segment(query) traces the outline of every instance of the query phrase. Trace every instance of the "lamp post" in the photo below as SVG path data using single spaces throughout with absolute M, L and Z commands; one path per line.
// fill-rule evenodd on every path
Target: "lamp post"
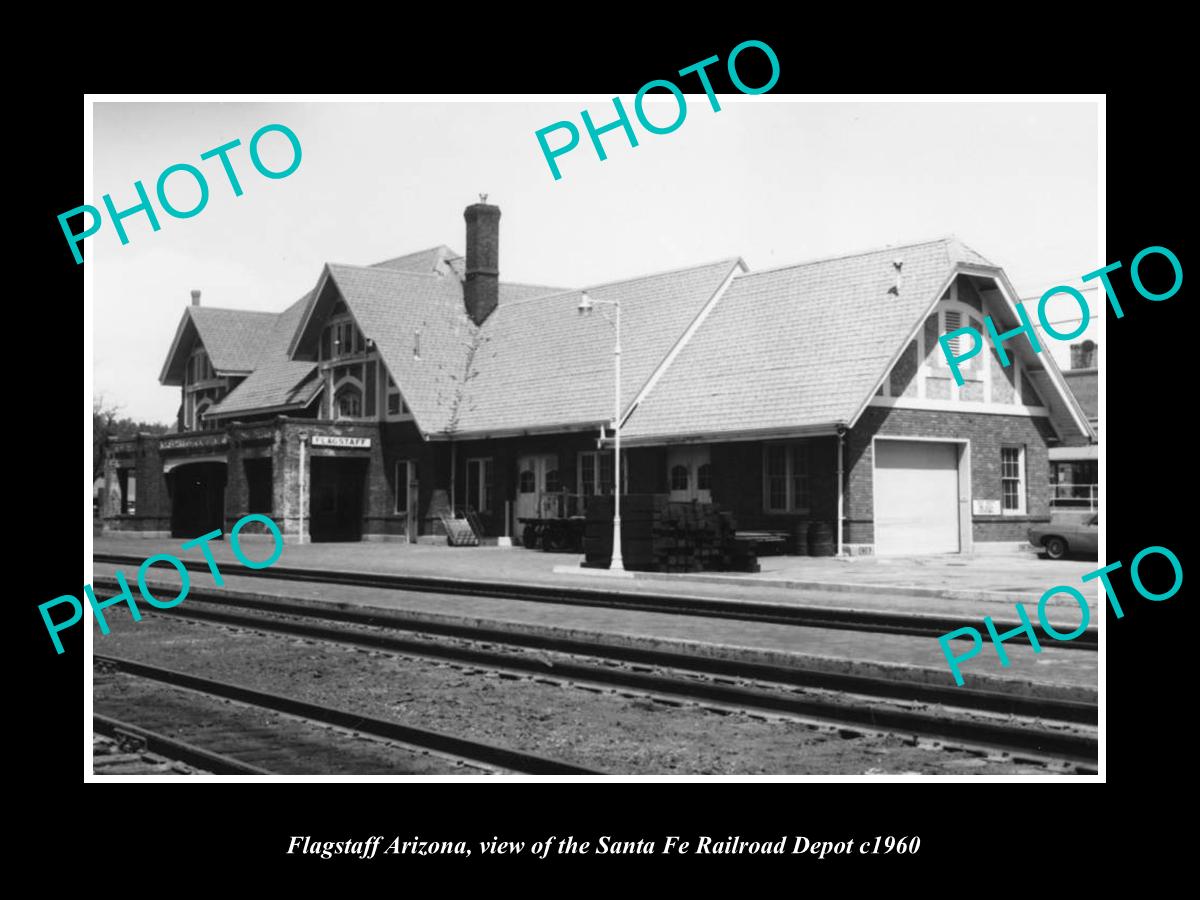
M 621 384 L 620 302 L 613 300 L 592 300 L 585 290 L 578 306 L 579 315 L 590 315 L 597 304 L 612 305 L 615 309 L 615 318 L 609 322 L 614 325 L 615 333 L 614 359 L 615 373 L 613 430 L 614 434 L 614 505 L 612 551 L 609 570 L 624 572 L 622 553 L 620 504 L 621 488 L 621 446 L 620 442 L 621 426 L 620 392 Z

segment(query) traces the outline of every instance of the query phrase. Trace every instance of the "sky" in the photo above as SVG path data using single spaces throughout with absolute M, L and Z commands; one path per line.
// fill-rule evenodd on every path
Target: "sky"
M 106 193 L 119 211 L 137 204 L 134 182 L 140 179 L 152 199 L 159 174 L 173 163 L 192 163 L 204 173 L 210 190 L 208 205 L 191 219 L 170 218 L 153 199 L 162 229 L 154 233 L 144 213 L 123 220 L 130 242 L 122 247 L 110 220 L 84 242 L 85 265 L 93 267 L 94 391 L 136 420 L 173 422 L 180 389 L 158 385 L 158 376 L 192 288 L 207 306 L 280 311 L 314 286 L 325 262 L 366 264 L 442 244 L 465 253 L 463 210 L 483 193 L 502 210 L 500 252 L 501 279 L 578 288 L 740 255 L 752 271 L 952 234 L 1005 270 L 1020 295 L 1036 297 L 1058 283 L 1081 287 L 1080 275 L 1102 267 L 1097 239 L 1098 204 L 1097 111 L 1093 102 L 814 102 L 772 95 L 720 96 L 718 113 L 703 94 L 688 95 L 685 121 L 672 134 L 651 135 L 634 118 L 632 97 L 622 97 L 640 144 L 631 148 L 621 128 L 601 136 L 609 158 L 599 161 L 579 117 L 588 108 L 597 127 L 616 117 L 610 97 L 507 102 L 97 103 L 93 106 L 93 196 L 80 200 L 101 208 Z M 262 125 L 288 125 L 303 147 L 300 166 L 285 179 L 264 178 L 247 155 L 250 138 Z M 581 144 L 557 159 L 563 178 L 553 179 L 534 132 L 564 119 L 576 123 Z M 229 154 L 244 192 L 236 198 L 217 158 L 201 162 L 200 154 L 234 139 L 243 142 Z M 180 210 L 193 207 L 200 193 L 188 175 L 176 173 L 167 182 L 168 199 Z M 273 132 L 260 145 L 264 165 L 281 170 L 292 160 L 287 139 Z M 678 113 L 674 99 L 646 103 L 648 119 L 664 126 Z M 1077 316 L 1066 301 L 1055 300 L 1052 322 Z M 1064 343 L 1051 349 L 1061 364 L 1070 352 Z M 553 148 L 566 138 L 561 130 L 547 137 Z M 1089 293 L 1092 312 L 1100 314 L 1095 290 Z

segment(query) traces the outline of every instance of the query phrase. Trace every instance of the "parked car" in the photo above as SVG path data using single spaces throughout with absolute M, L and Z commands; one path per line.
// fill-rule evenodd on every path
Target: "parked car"
M 1090 554 L 1095 555 L 1098 551 L 1098 513 L 1078 520 L 1055 521 L 1030 528 L 1028 534 L 1030 543 L 1043 550 L 1049 559 L 1059 560 L 1069 553 Z

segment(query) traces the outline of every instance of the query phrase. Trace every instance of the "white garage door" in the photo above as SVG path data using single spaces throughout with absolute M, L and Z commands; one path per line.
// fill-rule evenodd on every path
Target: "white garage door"
M 958 469 L 957 462 L 958 448 L 957 444 L 917 441 L 876 440 L 875 445 L 875 524 L 876 554 L 881 555 L 917 554 L 956 552 L 960 550 Z

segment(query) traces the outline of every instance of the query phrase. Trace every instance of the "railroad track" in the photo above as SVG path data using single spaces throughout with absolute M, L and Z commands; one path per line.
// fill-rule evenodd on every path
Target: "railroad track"
M 394 742 L 482 766 L 492 770 L 541 775 L 587 775 L 606 774 L 593 769 L 501 746 L 367 716 L 353 711 L 312 703 L 296 698 L 202 677 L 121 657 L 93 654 L 93 664 L 102 672 L 119 672 L 135 678 L 168 685 L 262 710 L 268 710 L 322 725 L 344 729 L 384 741 Z M 189 752 L 211 765 L 228 765 L 230 770 L 240 768 L 239 774 L 271 774 L 268 770 L 239 761 L 235 755 L 218 753 L 175 741 L 174 746 L 161 750 L 165 754 Z M 125 725 L 136 733 L 162 738 L 152 732 Z
M 184 773 L 198 771 L 203 774 L 270 775 L 266 770 L 224 754 L 219 754 L 147 729 L 100 714 L 93 714 L 93 734 L 109 738 L 119 754 L 94 755 L 94 764 L 97 774 L 113 774 L 119 765 L 121 771 L 117 774 L 145 774 L 180 771 L 176 764 L 181 763 Z M 145 764 L 132 773 L 126 759 L 130 756 L 140 757 Z
M 657 699 L 715 705 L 725 711 L 736 710 L 791 716 L 838 726 L 910 736 L 964 749 L 1016 754 L 1043 763 L 1066 763 L 1087 772 L 1095 768 L 1098 752 L 1095 732 L 1077 727 L 1095 725 L 1098 709 L 1092 704 L 1031 698 L 974 690 L 692 656 L 669 652 L 497 631 L 481 627 L 414 620 L 382 610 L 321 608 L 206 589 L 190 593 L 185 605 L 162 611 L 183 618 L 358 647 L 510 673 L 524 677 L 634 692 Z M 373 626 L 376 630 L 340 627 L 336 622 Z M 418 635 L 456 638 L 467 643 L 452 643 Z
M 264 570 L 238 569 L 237 576 L 315 583 L 554 604 L 610 608 L 802 626 L 931 637 L 938 637 L 961 627 L 980 627 L 978 618 L 905 613 L 680 596 L 652 593 L 631 593 L 576 586 L 566 590 L 559 586 L 511 583 L 406 575 L 272 566 Z M 1060 648 L 1097 652 L 1099 631 L 1092 626 L 1074 640 L 1057 644 Z M 138 567 L 145 560 L 131 554 L 94 553 L 93 561 Z M 208 562 L 186 559 L 181 561 L 190 571 L 209 572 Z M 1017 629 L 1021 623 L 1015 619 L 994 620 L 999 630 Z M 1012 638 L 1013 643 L 1029 643 L 1024 634 Z

